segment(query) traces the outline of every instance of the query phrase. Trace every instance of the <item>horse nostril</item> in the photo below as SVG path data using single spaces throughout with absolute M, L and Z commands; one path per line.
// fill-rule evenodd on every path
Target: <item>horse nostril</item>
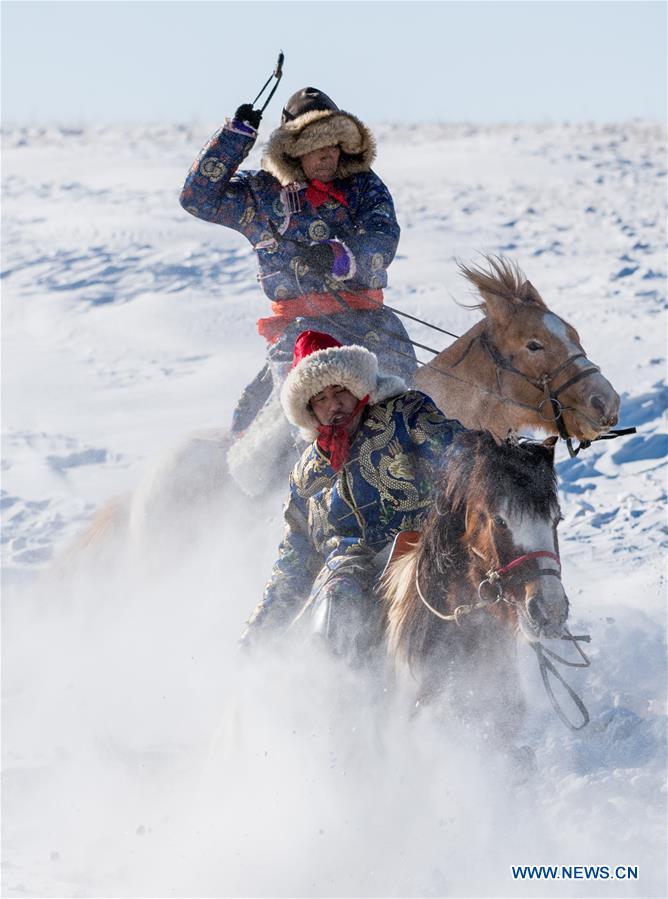
M 590 400 L 591 405 L 601 418 L 603 418 L 606 412 L 606 407 L 605 402 L 599 395 L 594 395 Z
M 607 427 L 613 426 L 618 422 L 618 417 L 614 403 L 608 403 L 603 396 L 595 395 L 590 398 L 591 406 L 599 417 L 600 424 Z
M 540 624 L 545 620 L 542 614 L 538 597 L 534 596 L 527 602 L 527 611 L 530 617 L 535 623 Z

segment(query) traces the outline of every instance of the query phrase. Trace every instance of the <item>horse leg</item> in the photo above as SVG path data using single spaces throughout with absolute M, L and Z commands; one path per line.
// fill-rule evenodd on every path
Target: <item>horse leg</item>
M 273 379 L 269 364 L 267 362 L 242 393 L 233 412 L 231 429 L 235 437 L 240 436 L 249 427 L 271 395 L 273 387 Z
M 467 622 L 461 629 L 451 631 L 451 639 L 443 639 L 422 663 L 420 674 L 420 685 L 415 711 L 429 706 L 440 709 L 440 714 L 454 717 L 467 722 L 480 731 L 482 737 L 510 752 L 517 746 L 525 716 L 525 701 L 519 684 L 514 638 L 499 638 L 496 623 L 493 630 L 488 632 L 482 626 Z
M 93 567 L 97 570 L 106 565 L 117 567 L 115 563 L 117 554 L 126 541 L 129 516 L 130 496 L 118 496 L 103 504 L 95 513 L 91 521 L 73 540 L 56 560 L 53 569 L 57 576 L 63 577 Z
M 515 635 L 509 632 L 502 631 L 497 621 L 488 625 L 481 641 L 476 650 L 475 658 L 484 658 L 484 666 L 475 666 L 476 691 L 481 707 L 484 708 L 489 729 L 497 744 L 506 747 L 515 746 L 519 738 L 525 720 L 526 706 L 519 679 Z
M 521 742 L 522 731 L 526 715 L 526 703 L 520 683 L 517 659 L 517 648 L 514 640 L 507 639 L 497 645 L 497 653 L 496 664 L 498 672 L 496 683 L 498 689 L 495 713 L 492 724 L 495 738 L 511 766 L 513 784 L 518 785 L 525 783 L 536 773 L 537 767 L 536 756 L 532 747 Z
M 185 553 L 196 548 L 227 508 L 233 508 L 235 516 L 245 505 L 243 495 L 229 478 L 226 455 L 233 439 L 230 431 L 226 429 L 212 429 L 189 435 L 180 443 L 163 454 L 146 474 L 133 494 L 129 514 L 129 540 L 139 563 L 150 568 L 153 560 L 159 565 L 167 559 L 181 558 Z

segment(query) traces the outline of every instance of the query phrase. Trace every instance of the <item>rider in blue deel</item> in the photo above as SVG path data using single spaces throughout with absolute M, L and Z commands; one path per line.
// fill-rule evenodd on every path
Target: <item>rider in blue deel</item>
M 233 432 L 243 433 L 267 399 L 272 381 L 278 391 L 290 368 L 295 338 L 303 330 L 325 330 L 343 344 L 356 343 L 382 354 L 382 369 L 409 379 L 417 365 L 405 328 L 395 314 L 383 306 L 383 289 L 387 283 L 387 269 L 395 256 L 400 232 L 391 195 L 382 180 L 370 169 L 377 151 L 372 133 L 356 116 L 342 110 L 322 91 L 308 86 L 292 95 L 283 109 L 280 126 L 270 135 L 260 171 L 237 170 L 256 142 L 262 113 L 248 104 L 240 106 L 232 120 L 227 120 L 203 149 L 188 174 L 180 199 L 182 206 L 194 216 L 241 232 L 257 253 L 260 285 L 271 302 L 271 315 L 257 321 L 259 333 L 267 340 L 271 378 L 258 378 L 247 389 L 234 414 Z
M 285 530 L 278 557 L 262 599 L 250 619 L 242 641 L 250 647 L 263 637 L 284 632 L 297 619 L 307 620 L 335 653 L 359 661 L 377 636 L 378 603 L 373 594 L 373 582 L 378 573 L 378 553 L 388 547 L 400 531 L 419 529 L 428 512 L 445 450 L 463 426 L 445 416 L 424 393 L 408 389 L 399 377 L 379 374 L 377 357 L 363 346 L 343 346 L 328 334 L 307 331 L 300 335 L 295 343 L 293 366 L 282 388 L 281 400 L 286 417 L 310 443 L 291 473 L 289 498 L 284 510 Z

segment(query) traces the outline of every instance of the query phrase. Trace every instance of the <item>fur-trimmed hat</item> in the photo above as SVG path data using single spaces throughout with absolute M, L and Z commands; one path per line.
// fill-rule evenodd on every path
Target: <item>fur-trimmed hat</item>
M 299 428 L 301 436 L 307 440 L 313 440 L 317 436 L 319 423 L 309 406 L 310 399 L 328 387 L 336 385 L 343 387 L 359 400 L 368 395 L 370 405 L 408 390 L 405 382 L 399 377 L 379 374 L 377 356 L 361 345 L 342 345 L 334 338 L 329 335 L 313 331 L 305 331 L 298 336 L 295 342 L 293 366 L 281 390 L 281 403 L 287 419 Z
M 307 87 L 294 94 L 287 102 L 282 114 L 282 125 L 271 134 L 261 166 L 276 177 L 283 186 L 293 182 L 307 180 L 299 159 L 304 154 L 328 146 L 338 146 L 341 151 L 336 177 L 343 178 L 370 169 L 376 154 L 376 141 L 370 129 L 355 116 L 338 108 L 327 95 L 315 88 Z

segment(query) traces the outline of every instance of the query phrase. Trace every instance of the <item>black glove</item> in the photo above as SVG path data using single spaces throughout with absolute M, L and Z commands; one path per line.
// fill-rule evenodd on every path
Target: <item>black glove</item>
M 253 108 L 251 104 L 247 103 L 241 105 L 236 111 L 234 117 L 235 120 L 248 123 L 253 128 L 258 129 L 260 123 L 262 118 L 262 112 Z
M 330 245 L 326 243 L 322 243 L 304 247 L 300 247 L 298 253 L 311 270 L 321 274 L 332 274 L 334 259 L 334 251 Z

